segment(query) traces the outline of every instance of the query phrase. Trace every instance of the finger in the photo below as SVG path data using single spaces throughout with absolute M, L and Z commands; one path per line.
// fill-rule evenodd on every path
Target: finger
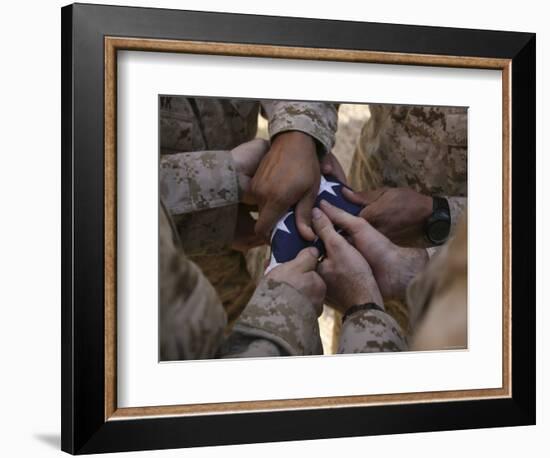
M 360 217 L 356 217 L 338 208 L 323 200 L 319 203 L 321 207 L 333 223 L 342 228 L 345 232 L 351 236 L 354 245 L 370 263 L 371 259 L 372 247 L 387 247 L 390 242 L 385 236 L 371 225 L 367 220 Z
M 232 153 L 236 153 L 238 155 L 243 155 L 248 158 L 253 158 L 254 161 L 259 163 L 263 156 L 269 151 L 270 145 L 268 141 L 264 139 L 257 138 L 250 141 L 241 144 L 236 147 L 232 150 Z
M 342 192 L 342 193 L 347 200 L 353 203 L 363 206 L 367 204 L 364 196 L 363 193 L 356 192 L 347 187 L 343 187 Z
M 327 154 L 321 163 L 321 172 L 325 175 L 331 175 L 333 172 L 333 166 L 332 162 L 329 157 Z
M 275 225 L 288 209 L 288 205 L 285 203 L 280 203 L 274 199 L 268 202 L 260 209 L 258 219 L 255 225 L 255 233 L 267 240 L 269 240 L 271 231 Z
M 340 234 L 338 234 L 334 228 L 332 223 L 325 213 L 317 208 L 313 208 L 313 227 L 316 233 L 323 242 L 327 251 L 327 254 L 330 256 L 333 250 L 341 243 L 347 243 Z
M 345 198 L 351 202 L 356 204 L 365 206 L 371 204 L 380 198 L 387 190 L 387 188 L 380 188 L 375 190 L 364 192 L 356 192 L 348 188 L 344 188 L 342 192 Z
M 357 217 L 339 208 L 332 205 L 323 199 L 320 204 L 320 206 L 323 211 L 327 215 L 331 222 L 345 230 L 349 235 L 353 236 L 365 229 L 366 226 L 370 224 L 363 219 L 364 218 Z
M 378 205 L 368 205 L 359 213 L 359 217 L 363 219 L 376 229 L 380 230 L 380 209 Z
M 315 240 L 315 234 L 311 226 L 312 214 L 312 209 L 315 203 L 316 195 L 310 191 L 297 203 L 295 212 L 296 218 L 296 225 L 301 236 L 305 239 L 309 241 Z
M 307 272 L 315 270 L 318 262 L 319 252 L 317 248 L 313 247 L 309 247 L 300 251 L 295 259 L 289 262 L 292 266 L 292 267 L 296 268 L 301 272 Z
M 331 175 L 335 177 L 344 184 L 347 184 L 347 179 L 344 171 L 340 163 L 334 154 L 328 153 L 324 158 L 321 164 L 321 170 L 324 175 Z

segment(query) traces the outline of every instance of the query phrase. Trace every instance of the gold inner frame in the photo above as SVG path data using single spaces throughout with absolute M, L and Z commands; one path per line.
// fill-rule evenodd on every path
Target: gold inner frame
M 104 409 L 106 421 L 122 419 L 126 420 L 154 416 L 173 416 L 255 412 L 260 411 L 287 410 L 362 406 L 388 404 L 470 400 L 511 397 L 511 198 L 511 60 L 507 59 L 412 54 L 349 50 L 205 42 L 114 37 L 105 37 L 104 72 L 104 133 L 105 186 L 104 190 L 105 242 L 105 381 Z M 117 408 L 117 375 L 116 254 L 117 238 L 116 215 L 117 195 L 116 166 L 117 50 L 184 53 L 195 54 L 258 57 L 410 65 L 437 66 L 502 70 L 502 97 L 503 219 L 503 264 L 502 268 L 503 280 L 502 377 L 503 383 L 502 388 L 422 392 L 397 394 L 363 395 L 275 400 Z

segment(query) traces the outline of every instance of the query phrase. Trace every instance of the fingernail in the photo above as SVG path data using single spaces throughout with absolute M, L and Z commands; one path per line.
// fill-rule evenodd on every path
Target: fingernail
M 313 207 L 312 212 L 312 217 L 313 219 L 317 219 L 321 217 L 321 212 L 317 207 Z
M 329 202 L 328 202 L 325 200 L 321 200 L 320 203 L 321 206 L 326 206 L 330 205 Z
M 310 247 L 309 250 L 312 255 L 317 258 L 319 257 L 319 250 L 315 247 Z

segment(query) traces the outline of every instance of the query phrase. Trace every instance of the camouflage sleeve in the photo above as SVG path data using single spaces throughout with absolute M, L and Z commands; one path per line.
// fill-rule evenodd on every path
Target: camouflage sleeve
M 453 237 L 456 232 L 457 226 L 466 210 L 467 204 L 467 197 L 446 197 L 449 205 L 451 221 L 451 225 L 449 237 Z
M 223 358 L 312 355 L 323 353 L 319 330 L 317 313 L 308 299 L 288 284 L 264 278 L 260 283 L 249 303 L 236 323 L 232 333 L 223 345 L 219 355 Z
M 338 353 L 356 353 L 389 352 L 404 351 L 408 349 L 408 345 L 405 337 L 399 325 L 389 314 L 384 311 L 371 309 L 372 310 L 360 310 L 348 316 L 342 326 L 342 330 L 338 349 Z
M 203 151 L 188 153 L 178 153 L 161 156 L 160 167 L 160 195 L 173 218 L 184 249 L 188 255 L 211 254 L 218 252 L 232 242 L 236 223 L 239 196 L 237 176 L 231 154 L 226 151 Z
M 262 105 L 267 115 L 269 126 L 269 132 L 270 138 L 281 132 L 295 130 L 303 132 L 311 136 L 316 140 L 319 157 L 331 151 L 335 142 L 335 134 L 337 127 L 337 105 L 329 103 L 309 102 L 273 101 L 263 101 Z
M 223 339 L 223 333 L 227 320 L 225 312 L 216 292 L 197 266 L 186 257 L 182 250 L 166 210 L 161 203 L 159 219 L 159 321 L 160 356 L 162 361 L 210 358 L 214 356 Z

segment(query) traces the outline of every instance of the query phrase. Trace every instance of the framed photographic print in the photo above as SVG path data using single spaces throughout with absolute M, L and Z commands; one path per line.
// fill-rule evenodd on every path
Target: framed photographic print
M 76 454 L 535 424 L 535 34 L 524 33 L 76 4 L 62 10 L 62 450 Z

